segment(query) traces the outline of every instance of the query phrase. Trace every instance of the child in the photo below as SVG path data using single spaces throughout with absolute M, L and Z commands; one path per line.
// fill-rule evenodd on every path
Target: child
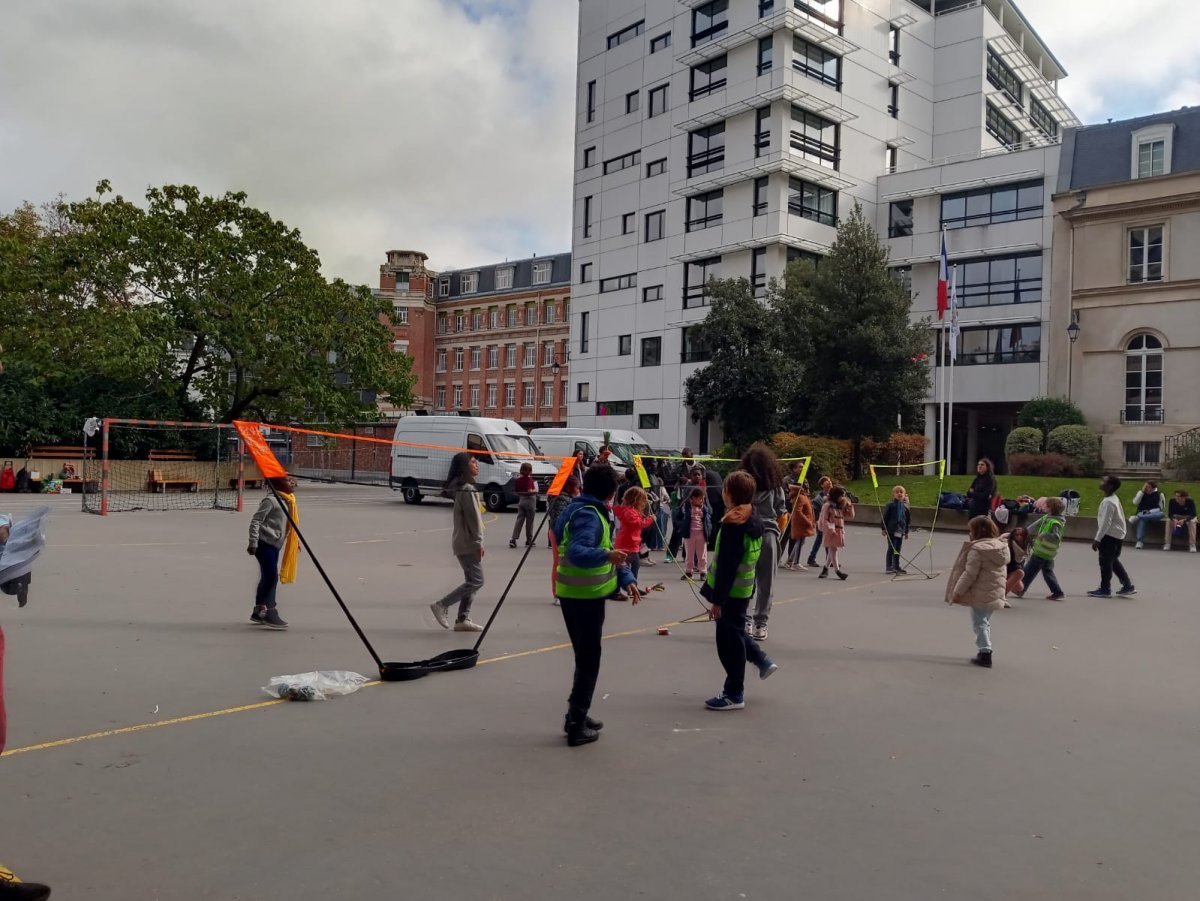
M 452 606 L 459 604 L 458 616 L 452 629 L 457 632 L 480 632 L 483 628 L 470 620 L 469 613 L 474 597 L 484 583 L 483 562 L 485 554 L 483 543 L 483 522 L 479 496 L 474 484 L 480 467 L 474 455 L 465 451 L 456 454 L 452 459 L 444 491 L 453 498 L 452 525 L 452 551 L 464 572 L 464 582 L 430 607 L 436 621 L 443 629 L 449 629 L 448 609 Z
M 824 475 L 818 482 L 818 492 L 812 499 L 814 514 L 818 521 L 829 492 L 833 486 L 832 480 Z M 814 543 L 809 553 L 807 564 L 809 568 L 815 567 L 817 555 L 822 546 L 823 536 L 819 526 L 816 530 Z
M 552 565 L 550 569 L 551 577 L 553 602 L 555 606 L 559 605 L 557 594 L 557 542 L 554 530 L 558 520 L 574 498 L 580 494 L 580 482 L 578 476 L 572 475 L 567 480 L 561 493 L 550 500 L 548 508 L 548 542 L 553 554 Z
M 706 571 L 708 563 L 707 552 L 707 541 L 712 529 L 712 512 L 707 502 L 705 489 L 697 486 L 691 489 L 691 493 L 679 505 L 674 515 L 674 526 L 681 536 L 684 550 L 683 580 L 691 579 L 694 572 L 698 579 Z
M 1005 572 L 1009 557 L 1008 547 L 1000 537 L 996 525 L 988 515 L 973 517 L 969 523 L 969 539 L 964 542 L 949 577 L 945 597 L 946 603 L 970 607 L 978 654 L 970 662 L 987 669 L 992 666 L 992 649 L 990 623 L 993 612 L 1004 605 L 1006 576 Z
M 732 472 L 724 482 L 723 497 L 726 507 L 715 542 L 715 558 L 700 593 L 710 604 L 710 617 L 716 621 L 715 633 L 718 655 L 726 674 L 723 690 L 716 696 L 705 701 L 705 708 L 716 711 L 744 709 L 744 679 L 747 659 L 755 665 L 763 681 L 779 669 L 746 632 L 746 614 L 756 588 L 756 567 L 764 541 L 765 527 L 752 505 L 756 489 L 755 480 L 747 471 Z
M 1028 556 L 1030 541 L 1029 532 L 1023 527 L 1018 526 L 1006 533 L 1002 533 L 1001 537 L 1007 542 L 1010 558 L 1006 568 L 1006 594 L 1011 593 L 1021 598 L 1024 594 L 1024 577 L 1023 566 Z M 1006 600 L 1005 607 L 1011 607 Z
M 902 566 L 901 551 L 904 540 L 908 538 L 911 522 L 911 517 L 906 489 L 900 484 L 893 488 L 892 499 L 885 508 L 882 521 L 882 531 L 888 540 L 886 555 L 886 573 L 891 574 L 908 574 Z
M 1123 586 L 1116 593 L 1122 596 L 1133 596 L 1138 592 L 1120 561 L 1122 543 L 1126 535 L 1125 519 L 1121 503 L 1116 494 L 1121 484 L 1120 478 L 1107 474 L 1101 481 L 1100 487 L 1104 495 L 1097 512 L 1097 531 L 1091 548 L 1099 554 L 1098 560 L 1101 574 L 1101 587 L 1087 593 L 1089 597 L 1104 598 L 1112 597 L 1111 584 L 1112 577 L 1115 573 Z
M 526 533 L 526 547 L 533 547 L 533 533 L 537 504 L 537 485 L 532 475 L 533 468 L 531 463 L 525 462 L 520 466 L 519 475 L 516 481 L 515 489 L 518 499 L 517 515 L 512 534 L 509 544 L 510 548 L 515 548 L 523 525 Z
M 588 716 L 600 666 L 602 634 L 606 600 L 623 587 L 627 588 L 633 604 L 638 604 L 640 596 L 631 571 L 622 567 L 627 558 L 626 553 L 613 549 L 611 521 L 607 506 L 616 491 L 616 474 L 610 466 L 592 466 L 584 472 L 581 494 L 570 503 L 554 528 L 559 551 L 557 582 L 557 592 L 574 655 L 575 665 L 572 689 L 564 727 L 568 745 L 573 747 L 596 741 L 603 724 Z
M 1196 553 L 1197 518 L 1195 501 L 1191 498 L 1186 490 L 1180 489 L 1175 491 L 1173 497 L 1169 503 L 1168 515 L 1169 519 L 1167 536 L 1164 549 L 1169 551 L 1171 538 L 1175 535 L 1182 535 L 1186 533 L 1190 553 Z
M 854 518 L 854 509 L 843 486 L 835 485 L 830 488 L 828 497 L 822 507 L 818 522 L 818 529 L 823 539 L 823 543 L 826 550 L 826 563 L 819 574 L 819 578 L 828 578 L 829 568 L 833 568 L 840 580 L 848 579 L 848 575 L 840 567 L 840 550 L 845 547 L 845 537 L 844 520 Z
M 654 523 L 654 518 L 648 515 L 648 498 L 646 493 L 641 487 L 628 487 L 621 500 L 613 509 L 618 525 L 615 542 L 615 548 L 628 554 L 625 566 L 631 573 L 636 584 L 640 569 L 640 551 L 644 530 Z M 618 598 L 624 600 L 627 596 L 618 593 Z
M 1054 572 L 1054 562 L 1062 540 L 1066 524 L 1063 514 L 1066 508 L 1066 501 L 1060 497 L 1052 497 L 1046 499 L 1047 514 L 1032 525 L 1031 534 L 1033 542 L 1031 555 L 1025 565 L 1023 576 L 1023 584 L 1020 593 L 1022 597 L 1039 572 L 1042 574 L 1051 593 L 1046 597 L 1047 600 L 1062 601 L 1064 594 Z
M 250 619 L 252 624 L 263 625 L 272 630 L 286 630 L 289 624 L 281 618 L 277 609 L 276 594 L 278 583 L 294 583 L 299 549 L 298 537 L 291 527 L 284 505 L 288 506 L 292 521 L 298 521 L 298 511 L 294 494 L 296 483 L 289 477 L 279 477 L 269 480 L 276 491 L 264 497 L 250 523 L 247 553 L 258 561 L 260 568 L 260 577 L 255 596 L 255 604 Z
M 816 534 L 813 505 L 809 495 L 811 490 L 805 480 L 797 486 L 797 492 L 789 525 L 789 532 L 792 542 L 786 567 L 791 570 L 808 570 L 807 566 L 800 561 L 806 539 Z

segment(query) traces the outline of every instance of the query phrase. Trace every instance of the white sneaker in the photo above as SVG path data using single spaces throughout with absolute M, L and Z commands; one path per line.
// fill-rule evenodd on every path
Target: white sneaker
M 458 632 L 473 632 L 475 633 L 483 631 L 483 627 L 475 623 L 469 619 L 456 621 L 453 627 L 453 631 Z
M 1189 552 L 1192 553 L 1197 553 L 1197 548 L 1194 544 L 1189 547 Z
M 439 601 L 431 604 L 430 608 L 437 623 L 444 629 L 449 629 L 450 627 L 447 608 L 443 607 Z
M 1171 549 L 1171 544 L 1166 542 L 1163 546 L 1163 550 L 1166 551 L 1170 551 Z
M 808 571 L 809 567 L 802 563 L 797 563 L 794 568 L 798 571 Z
M 1135 546 L 1135 549 L 1143 549 L 1144 547 L 1144 543 L 1140 541 L 1138 541 Z
M 1136 524 L 1139 518 L 1135 515 L 1131 515 L 1133 516 L 1128 517 L 1128 522 L 1131 524 Z
M 768 636 L 768 630 L 766 624 L 755 624 L 752 630 L 751 636 L 753 640 L 761 642 L 767 640 Z

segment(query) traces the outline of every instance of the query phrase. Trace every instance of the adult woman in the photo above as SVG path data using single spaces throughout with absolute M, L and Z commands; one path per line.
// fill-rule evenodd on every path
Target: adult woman
M 469 613 L 474 597 L 484 583 L 482 560 L 486 554 L 483 545 L 483 523 L 479 495 L 474 485 L 479 471 L 478 460 L 469 452 L 460 452 L 453 457 L 445 487 L 445 493 L 453 499 L 452 528 L 452 550 L 464 573 L 464 582 L 430 607 L 437 624 L 446 629 L 450 628 L 448 609 L 458 603 L 458 614 L 453 630 L 463 632 L 480 632 L 483 628 L 470 620 Z
M 994 472 L 994 465 L 989 458 L 981 458 L 977 464 L 976 470 L 977 474 L 966 494 L 968 506 L 968 514 L 971 518 L 990 515 L 992 500 L 997 492 L 997 484 Z
M 780 536 L 780 520 L 789 510 L 781 466 L 775 454 L 766 445 L 754 444 L 742 457 L 740 467 L 754 478 L 756 488 L 752 503 L 753 509 L 761 519 L 766 533 L 756 567 L 757 588 L 750 636 L 757 641 L 766 641 L 768 636 L 767 624 L 773 600 L 774 579 L 778 566 L 778 544 Z

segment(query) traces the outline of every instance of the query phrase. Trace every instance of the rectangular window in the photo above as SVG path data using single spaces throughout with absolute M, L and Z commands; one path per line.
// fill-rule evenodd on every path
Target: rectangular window
M 596 96 L 597 82 L 593 80 L 587 83 L 586 94 L 586 121 L 590 123 L 594 122 L 596 111 Z
M 664 84 L 651 89 L 648 93 L 648 118 L 653 118 L 664 113 L 668 110 L 669 90 L 669 84 Z
M 445 409 L 446 405 L 446 390 L 445 386 L 437 386 L 435 394 L 435 405 L 437 409 Z
M 953 229 L 1039 218 L 1043 217 L 1043 180 L 1008 184 L 966 192 L 943 195 L 941 207 L 942 225 L 947 229 Z
M 499 345 L 493 345 L 488 347 L 488 368 L 494 370 L 498 368 L 499 362 Z
M 1125 461 L 1126 466 L 1133 467 L 1157 467 L 1161 465 L 1161 442 L 1146 442 L 1123 442 Z
M 664 158 L 647 163 L 646 168 L 646 177 L 648 178 L 663 174 L 667 171 L 667 159 Z
M 476 293 L 478 286 L 478 272 L 464 273 L 460 275 L 460 292 L 463 294 L 471 294 Z
M 580 315 L 580 354 L 586 354 L 589 349 L 589 321 L 590 317 L 588 312 L 582 312 Z
M 1040 345 L 1041 325 L 1036 322 L 993 327 L 963 328 L 959 335 L 956 366 L 1020 363 L 1037 363 L 1041 361 Z M 940 365 L 941 348 L 939 342 L 938 351 Z
M 1021 81 L 1013 71 L 1000 57 L 995 51 L 989 48 L 987 52 L 986 70 L 989 83 L 1005 92 L 1016 106 L 1022 106 L 1023 96 L 1023 85 Z
M 791 148 L 803 158 L 822 166 L 837 171 L 840 166 L 840 129 L 836 123 L 831 122 L 793 105 L 791 112 L 793 126 L 791 132 Z
M 624 400 L 622 401 L 598 402 L 596 405 L 596 416 L 623 415 L 633 415 L 633 400 Z
M 687 309 L 709 306 L 708 283 L 712 278 L 717 277 L 721 259 L 720 255 L 695 261 L 685 263 L 684 282 L 683 307 Z
M 622 335 L 618 337 L 618 355 L 631 355 L 632 351 L 632 335 Z
M 440 315 L 437 320 L 437 334 L 442 335 L 447 334 L 449 330 L 449 323 L 448 316 L 444 315 Z
M 722 170 L 724 166 L 725 152 L 725 122 L 710 126 L 689 133 L 688 178 L 692 178 L 698 175 Z
M 480 385 L 470 385 L 470 405 L 471 409 L 479 409 L 480 393 Z
M 1142 142 L 1138 144 L 1138 178 L 1154 177 L 1163 175 L 1165 171 L 1165 140 L 1160 139 L 1151 141 Z
M 648 302 L 661 301 L 663 298 L 663 285 L 650 286 L 643 289 L 643 303 Z
M 1043 298 L 1042 289 L 1043 259 L 1040 253 L 1019 255 L 1010 255 L 968 260 L 956 262 L 957 294 L 962 307 L 973 307 L 1035 302 L 1041 302 Z
M 489 321 L 489 329 L 495 329 L 500 328 L 501 324 L 500 311 L 498 308 L 490 308 L 488 313 Z
M 476 346 L 471 348 L 470 355 L 470 368 L 477 371 L 481 368 L 482 350 L 480 347 Z
M 396 320 L 398 324 L 405 325 L 409 323 L 409 309 L 406 307 L 396 309 Z
M 555 324 L 557 320 L 557 308 L 555 303 L 551 302 L 546 302 L 544 309 L 544 324 L 549 325 Z
M 771 142 L 770 122 L 771 110 L 769 106 L 760 108 L 756 112 L 756 122 L 754 148 L 756 157 L 766 154 L 770 150 Z
M 515 383 L 505 383 L 505 408 L 514 408 L 516 403 L 516 388 Z
M 895 173 L 898 169 L 898 148 L 891 145 L 885 145 L 885 172 L 890 173 Z
M 662 337 L 649 337 L 641 339 L 641 366 L 646 367 L 661 365 Z
M 555 344 L 552 342 L 548 342 L 543 345 L 543 366 L 548 367 L 552 366 L 555 360 Z
M 913 199 L 906 199 L 890 203 L 888 238 L 913 236 Z
M 505 369 L 515 369 L 517 364 L 517 344 L 507 344 L 505 351 Z
M 455 332 L 461 332 L 465 329 L 466 317 L 464 314 L 458 314 L 454 316 L 455 328 Z
M 462 407 L 463 391 L 462 385 L 455 385 L 453 388 L 453 409 L 459 409 Z
M 496 269 L 495 282 L 495 286 L 496 290 L 500 290 L 511 289 L 513 285 L 514 268 L 510 267 Z
M 1163 280 L 1163 225 L 1130 229 L 1129 234 L 1129 283 L 1157 282 Z
M 439 296 L 444 297 L 449 295 L 450 291 L 450 281 L 449 277 L 442 277 L 439 281 Z
M 665 237 L 665 211 L 660 210 L 645 214 L 644 233 L 644 242 L 648 243 L 651 242 L 661 240 Z
M 408 291 L 410 282 L 410 273 L 405 271 L 395 273 L 395 289 L 399 291 Z
M 454 371 L 458 372 L 463 370 L 464 360 L 464 351 L 461 349 L 454 349 Z
M 545 407 L 552 407 L 554 404 L 553 393 L 553 384 L 548 382 L 543 384 L 543 392 L 542 405 Z
M 593 197 L 591 194 L 583 198 L 583 221 L 582 225 L 583 237 L 587 238 L 591 236 L 592 219 Z
M 471 316 L 471 330 L 482 330 L 483 326 L 483 313 L 479 311 L 472 311 Z
M 726 84 L 727 56 L 722 55 L 692 67 L 691 75 L 689 99 L 693 101 L 725 88 Z
M 538 285 L 549 284 L 552 276 L 553 264 L 551 261 L 542 261 L 533 263 L 532 272 L 532 285 Z
M 650 42 L 650 55 L 670 47 L 672 42 L 671 32 L 667 32 L 654 37 Z
M 767 212 L 768 204 L 769 176 L 762 176 L 755 179 L 754 183 L 753 208 L 753 216 L 757 217 L 763 215 Z
M 1036 127 L 1048 138 L 1056 138 L 1059 133 L 1059 125 L 1047 108 L 1035 97 L 1030 97 L 1030 118 Z
M 723 216 L 723 189 L 714 190 L 687 198 L 687 220 L 685 226 L 688 232 L 703 230 L 721 224 Z
M 1021 144 L 1021 134 L 1018 128 L 1009 120 L 991 103 L 986 103 L 986 132 L 1010 150 Z
M 607 43 L 607 49 L 612 49 L 630 41 L 644 32 L 644 20 L 635 23 L 615 33 L 608 36 Z
M 524 368 L 532 368 L 536 367 L 537 361 L 537 346 L 533 343 L 529 343 L 524 346 L 524 355 L 523 364 Z
M 912 266 L 900 266 L 890 268 L 891 275 L 903 290 L 904 296 L 910 300 L 912 299 Z
M 760 76 L 769 72 L 773 66 L 773 35 L 759 39 L 758 50 L 757 72 Z
M 750 281 L 753 293 L 756 298 L 762 298 L 766 296 L 767 285 L 766 264 L 766 247 L 760 247 L 752 249 Z
M 774 11 L 775 5 L 775 0 L 759 0 L 759 18 L 765 17 L 769 14 Z
M 580 265 L 580 283 L 588 283 L 592 280 L 593 270 L 593 263 L 589 262 Z
M 809 263 L 815 268 L 819 267 L 823 259 L 822 255 L 811 251 L 802 250 L 798 248 L 788 247 L 786 254 L 786 263 L 789 267 L 795 263 Z
M 887 111 L 891 118 L 898 118 L 899 110 L 899 104 L 900 88 L 899 84 L 893 83 L 889 83 L 889 103 Z
M 512 305 L 506 308 L 506 321 L 507 327 L 512 328 L 518 327 L 520 323 L 519 321 L 520 313 L 518 307 Z
M 696 8 L 692 15 L 692 46 L 696 47 L 714 40 L 728 28 L 728 12 L 729 0 L 710 0 L 712 1 Z
M 603 174 L 608 175 L 631 167 L 636 166 L 640 163 L 640 151 L 633 151 L 633 152 L 609 160 L 604 163 L 603 170 Z
M 691 363 L 706 362 L 711 360 L 711 349 L 701 340 L 698 326 L 689 326 L 681 329 L 681 345 L 682 349 L 681 356 L 681 363 Z
M 792 177 L 789 181 L 789 213 L 829 226 L 836 227 L 838 223 L 837 209 L 838 205 L 838 196 L 837 192 L 821 186 Z
M 793 68 L 807 77 L 840 91 L 841 87 L 841 57 L 797 36 L 793 40 Z
M 436 353 L 436 361 L 435 372 L 445 372 L 447 367 L 447 351 L 443 349 L 439 349 Z
M 596 147 L 592 146 L 584 149 L 583 156 L 583 168 L 590 168 L 596 164 Z
M 577 402 L 584 403 L 590 401 L 590 383 L 582 382 L 577 384 Z
M 801 17 L 815 24 L 822 29 L 832 34 L 840 34 L 842 29 L 841 14 L 842 0 L 794 0 L 794 8 Z
M 495 409 L 497 405 L 497 384 L 487 384 L 487 409 Z
M 899 66 L 901 58 L 900 47 L 900 40 L 901 28 L 892 25 L 889 29 L 888 47 L 889 49 L 889 59 L 892 65 Z
M 621 234 L 625 235 L 633 233 L 635 229 L 634 221 L 635 213 L 622 214 L 621 221 Z
M 640 108 L 640 91 L 634 91 L 626 94 L 625 101 L 625 111 L 627 115 L 636 111 Z
M 638 426 L 639 430 L 653 430 L 659 428 L 660 414 L 639 414 L 638 419 Z
M 599 287 L 600 293 L 607 293 L 636 286 L 636 273 L 623 275 L 600 280 Z
M 533 407 L 535 398 L 535 385 L 531 383 L 524 383 L 523 388 L 523 405 L 526 407 Z

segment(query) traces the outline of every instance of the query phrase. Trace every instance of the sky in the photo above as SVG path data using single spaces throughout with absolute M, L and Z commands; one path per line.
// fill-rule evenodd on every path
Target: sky
M 149 184 L 190 183 L 211 194 L 243 189 L 252 204 L 295 226 L 320 253 L 327 275 L 375 285 L 386 249 L 423 249 L 437 270 L 570 250 L 577 0 L 4 0 L 0 18 L 0 210 L 56 197 L 83 198 L 105 177 L 127 198 L 140 198 Z M 1025 0 L 1020 7 L 1069 72 L 1060 90 L 1085 124 L 1200 104 L 1199 4 L 1181 0 Z

